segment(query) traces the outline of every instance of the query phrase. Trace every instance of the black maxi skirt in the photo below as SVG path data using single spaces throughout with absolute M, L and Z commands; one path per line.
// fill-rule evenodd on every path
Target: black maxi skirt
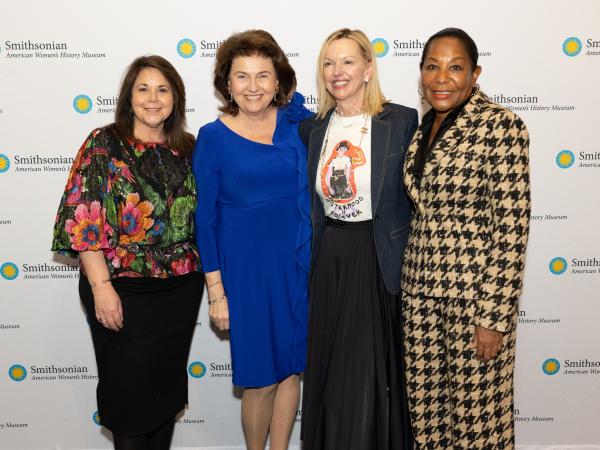
M 202 273 L 196 272 L 166 279 L 121 277 L 111 281 L 121 299 L 124 319 L 123 327 L 118 333 L 105 327 L 96 320 L 93 294 L 87 279 L 82 275 L 79 282 L 79 292 L 91 330 L 98 370 L 97 403 L 101 424 L 113 432 L 132 435 L 149 433 L 182 410 L 187 402 L 187 360 L 203 291 Z
M 371 221 L 359 222 L 344 222 L 328 218 L 311 281 L 310 296 L 308 358 L 304 378 L 302 429 L 303 450 L 412 450 L 412 441 L 404 378 L 400 296 L 389 294 L 384 284 L 378 265 Z

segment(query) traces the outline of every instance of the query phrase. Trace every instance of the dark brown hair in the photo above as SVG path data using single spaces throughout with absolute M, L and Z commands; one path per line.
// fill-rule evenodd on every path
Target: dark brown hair
M 185 107 L 186 98 L 184 84 L 179 74 L 170 62 L 158 55 L 139 57 L 133 61 L 126 71 L 121 84 L 115 114 L 115 127 L 118 137 L 124 140 L 138 141 L 133 135 L 134 117 L 131 100 L 134 84 L 140 72 L 145 68 L 153 68 L 159 70 L 169 83 L 173 96 L 174 103 L 172 112 L 164 124 L 165 143 L 171 148 L 178 151 L 180 155 L 189 155 L 193 150 L 195 138 L 185 130 L 186 126 Z
M 217 52 L 214 73 L 214 87 L 222 97 L 223 105 L 218 110 L 234 116 L 240 111 L 238 105 L 233 101 L 229 102 L 228 81 L 233 60 L 239 56 L 253 56 L 258 55 L 270 58 L 273 64 L 279 84 L 279 92 L 277 100 L 273 100 L 273 105 L 277 107 L 287 104 L 296 88 L 296 79 L 295 72 L 284 53 L 271 34 L 263 30 L 250 30 L 234 34 L 222 43 Z

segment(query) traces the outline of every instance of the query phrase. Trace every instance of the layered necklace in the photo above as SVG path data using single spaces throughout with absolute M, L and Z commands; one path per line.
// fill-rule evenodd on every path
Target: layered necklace
M 345 116 L 339 113 L 338 108 L 336 108 L 332 114 L 328 124 L 325 136 L 321 150 L 319 160 L 319 165 L 322 165 L 322 161 L 327 148 L 331 126 L 334 122 L 339 124 L 342 128 L 347 129 L 356 128 L 362 120 L 363 123 L 359 133 L 361 133 L 358 145 L 360 148 L 364 137 L 368 132 L 367 124 L 369 119 L 369 115 L 365 113 L 349 116 Z

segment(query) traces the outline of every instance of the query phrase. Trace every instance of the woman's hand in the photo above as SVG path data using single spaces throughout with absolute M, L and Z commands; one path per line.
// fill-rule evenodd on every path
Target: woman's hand
M 220 271 L 214 271 L 205 273 L 205 279 L 207 287 L 208 298 L 209 302 L 217 300 L 214 304 L 209 304 L 209 316 L 219 330 L 229 330 L 229 312 L 225 288 L 223 284 Z
M 226 298 L 222 300 L 209 306 L 209 315 L 212 320 L 219 330 L 229 330 L 229 313 L 227 300 Z
M 92 289 L 94 297 L 96 318 L 103 326 L 114 331 L 119 331 L 123 326 L 123 314 L 121 301 L 119 296 L 110 282 L 105 284 L 98 285 Z
M 476 358 L 486 362 L 496 357 L 502 349 L 503 343 L 503 333 L 478 326 L 476 326 L 473 340 L 471 342 L 470 346 L 475 349 Z
M 105 327 L 118 332 L 123 326 L 123 316 L 121 300 L 111 283 L 108 269 L 103 252 L 99 251 L 84 251 L 79 253 L 80 261 L 85 270 L 86 276 L 92 286 L 92 291 L 94 298 L 96 319 Z

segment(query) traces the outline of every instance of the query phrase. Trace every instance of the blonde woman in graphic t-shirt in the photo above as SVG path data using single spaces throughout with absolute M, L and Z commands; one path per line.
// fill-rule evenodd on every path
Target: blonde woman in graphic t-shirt
M 387 101 L 380 90 L 375 59 L 370 41 L 360 30 L 342 29 L 331 34 L 324 43 L 318 60 L 319 110 L 317 116 L 302 123 L 300 132 L 309 149 L 308 172 L 311 197 L 313 234 L 310 296 L 309 346 L 304 388 L 302 436 L 304 450 L 412 450 L 403 378 L 400 301 L 397 295 L 400 290 L 401 262 L 408 235 L 410 206 L 401 180 L 405 149 L 417 124 L 417 111 Z

